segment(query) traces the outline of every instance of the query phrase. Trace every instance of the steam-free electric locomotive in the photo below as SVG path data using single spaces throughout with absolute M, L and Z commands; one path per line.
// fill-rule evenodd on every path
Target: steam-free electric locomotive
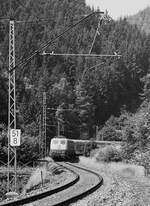
M 63 137 L 55 137 L 51 139 L 50 150 L 50 156 L 54 159 L 74 159 L 75 157 L 75 145 L 73 141 L 62 136 Z
M 95 148 L 94 145 L 95 144 L 91 141 L 85 140 L 76 140 L 68 139 L 63 136 L 58 136 L 51 139 L 50 148 L 50 156 L 54 159 L 77 159 L 74 157 L 77 157 L 81 155 L 87 156 L 91 155 L 90 154 L 91 149 Z

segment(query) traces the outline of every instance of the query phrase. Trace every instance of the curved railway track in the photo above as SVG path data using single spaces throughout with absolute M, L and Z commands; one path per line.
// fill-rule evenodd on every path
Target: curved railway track
M 68 167 L 74 171 L 79 174 L 80 178 L 80 181 L 71 188 L 69 189 L 68 194 L 67 194 L 67 191 L 64 191 L 64 193 L 61 193 L 60 199 L 61 201 L 52 205 L 53 206 L 66 206 L 90 194 L 100 187 L 103 183 L 103 178 L 97 173 L 81 166 L 78 164 L 65 163 L 65 166 L 64 164 L 62 165 L 68 168 Z M 68 195 L 66 195 L 67 198 L 62 199 L 62 195 L 63 195 L 66 194 Z M 43 205 L 46 206 L 46 205 L 47 204 Z M 38 204 L 37 206 L 39 206 Z
M 37 194 L 20 199 L 9 202 L 1 203 L 0 206 L 8 206 L 25 205 L 32 202 L 34 206 L 41 206 L 39 205 L 46 206 L 61 206 L 68 205 L 84 197 L 93 192 L 99 187 L 102 185 L 103 181 L 102 177 L 96 173 L 88 169 L 82 167 L 78 164 L 73 164 L 69 163 L 59 162 L 58 165 L 64 167 L 74 173 L 74 179 L 68 183 L 52 190 L 47 190 Z

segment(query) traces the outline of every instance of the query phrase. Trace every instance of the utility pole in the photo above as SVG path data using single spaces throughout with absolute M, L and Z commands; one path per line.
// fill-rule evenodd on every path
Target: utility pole
M 60 121 L 58 119 L 58 130 L 57 135 L 59 138 L 60 134 Z
M 41 146 L 42 140 L 41 142 L 42 138 L 42 116 L 40 113 L 39 120 L 39 137 L 38 141 L 39 147 L 39 154 L 41 154 Z
M 15 70 L 12 69 L 15 67 L 15 37 L 14 24 L 14 20 L 10 20 L 9 25 L 9 88 L 8 107 L 8 165 L 7 184 L 7 192 L 11 191 L 10 190 L 10 185 L 13 180 L 13 178 L 11 182 L 10 179 L 10 165 L 14 160 L 14 167 L 15 191 L 16 191 L 17 178 L 16 171 L 17 164 L 16 151 L 16 147 L 11 147 L 10 144 L 10 130 L 12 129 L 16 129 L 16 101 L 15 82 Z
M 46 92 L 43 92 L 43 133 L 42 138 L 43 136 L 42 143 L 42 156 L 45 157 L 46 155 L 46 148 L 47 150 L 46 144 L 47 140 L 46 142 L 46 106 L 47 108 L 46 103 Z
M 96 135 L 95 139 L 98 140 L 98 126 L 96 124 L 96 132 L 95 135 L 96 133 L 95 137 Z
M 56 110 L 57 124 L 57 136 L 60 136 L 62 124 L 64 123 L 62 119 L 62 115 L 61 112 L 65 110 L 62 108 L 62 104 L 61 106 L 60 104 Z M 64 129 L 63 128 L 63 130 L 64 130 Z

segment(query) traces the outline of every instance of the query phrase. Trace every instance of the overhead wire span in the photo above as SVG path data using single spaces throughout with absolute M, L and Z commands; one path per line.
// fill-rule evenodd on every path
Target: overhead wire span
M 98 24 L 94 37 L 91 47 L 89 51 L 89 54 L 91 54 L 95 41 L 98 34 L 100 34 L 99 31 L 99 29 L 102 23 L 102 18 L 99 18 Z
M 42 46 L 31 54 L 31 56 L 30 56 L 23 61 L 21 60 L 17 65 L 9 71 L 11 72 L 15 69 L 20 66 L 22 67 L 26 65 L 31 59 L 42 51 L 46 49 L 48 46 L 53 45 L 55 41 L 65 34 L 69 31 L 71 30 L 79 24 L 87 19 L 92 16 L 98 14 L 103 14 L 104 12 L 103 12 L 98 11 L 94 12 L 88 15 L 80 20 L 76 23 L 66 29 L 60 34 L 56 36 L 57 37 L 53 39 L 48 41 Z
M 79 111 L 76 109 L 66 109 L 60 108 L 54 109 L 56 108 L 47 108 L 48 110 L 61 111 Z
M 41 23 L 45 22 L 54 21 L 51 19 L 45 19 L 44 21 L 44 19 L 40 21 L 37 20 L 36 22 L 36 20 L 32 21 L 28 21 L 18 20 L 14 22 L 17 23 L 23 23 L 32 24 L 36 24 L 40 22 L 43 22 Z
M 102 65 L 105 63 L 103 62 L 100 63 L 95 65 L 91 67 L 84 70 L 82 74 L 81 81 L 82 83 L 85 73 L 89 70 Z
M 86 54 L 82 53 L 77 54 L 71 53 L 72 54 L 63 53 L 65 54 L 61 53 L 47 53 L 43 52 L 43 53 L 39 55 L 43 55 L 58 56 L 75 56 L 90 57 L 117 57 L 115 56 L 119 57 L 122 55 L 114 54 L 91 54 L 87 53 L 89 54 L 84 53 Z
M 104 20 L 104 22 L 107 21 L 109 22 L 111 19 L 108 15 L 108 12 L 106 11 L 105 15 L 104 15 L 101 17 L 100 15 L 97 27 L 92 43 L 91 47 L 89 51 L 89 53 L 91 57 L 95 55 L 92 55 L 91 53 L 96 40 L 97 35 L 101 35 L 100 34 L 99 30 L 103 22 Z M 104 57 L 116 57 L 120 58 L 122 56 L 120 55 L 115 52 L 114 53 L 113 55 L 105 54 L 107 55 L 103 54 L 95 56 L 97 55 L 94 56 L 99 57 L 101 57 L 99 56 Z M 85 68 L 83 71 L 81 79 L 82 82 L 84 76 L 86 72 L 87 71 L 98 66 L 102 65 L 104 63 L 99 63 L 101 64 L 96 64 L 96 65 L 89 68 Z
M 96 40 L 97 35 L 100 35 L 99 31 L 101 24 L 102 26 L 102 22 L 104 18 L 103 16 L 102 19 L 100 15 L 98 22 L 97 28 L 93 39 L 91 47 L 89 51 L 89 54 L 91 54 L 92 50 Z M 83 78 L 87 70 L 92 69 L 90 68 L 85 68 L 83 71 L 81 79 L 82 82 L 83 80 Z M 97 66 L 96 64 L 95 67 Z

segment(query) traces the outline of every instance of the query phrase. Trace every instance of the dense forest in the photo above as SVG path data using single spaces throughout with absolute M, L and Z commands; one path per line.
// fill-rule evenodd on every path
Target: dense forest
M 47 134 L 48 142 L 57 132 L 57 122 L 61 120 L 61 133 L 70 138 L 77 138 L 88 139 L 95 138 L 95 127 L 99 126 L 99 132 L 97 138 L 107 140 L 123 140 L 133 146 L 127 148 L 134 151 L 138 145 L 147 145 L 150 133 L 149 128 L 150 117 L 149 113 L 150 83 L 150 78 L 149 74 L 150 66 L 150 36 L 139 30 L 138 26 L 129 24 L 126 18 L 115 21 L 110 18 L 101 20 L 95 41 L 92 50 L 91 54 L 112 54 L 116 53 L 122 55 L 120 58 L 114 57 L 99 57 L 99 58 L 56 56 L 44 56 L 40 55 L 43 51 L 37 53 L 24 67 L 16 68 L 16 81 L 17 127 L 33 141 L 39 134 L 40 118 L 42 114 L 42 104 L 43 92 L 46 92 L 47 116 Z M 15 27 L 15 38 L 16 64 L 30 56 L 34 51 L 39 50 L 44 43 L 54 39 L 70 26 L 74 24 L 86 15 L 95 11 L 87 6 L 84 0 L 35 0 L 12 0 L 12 6 L 10 10 L 9 0 L 0 0 L 0 18 L 7 18 L 10 16 L 16 20 Z M 99 15 L 93 15 L 85 21 L 70 30 L 45 49 L 46 52 L 63 53 L 73 53 L 78 54 L 85 53 L 89 53 L 99 22 Z M 0 116 L 1 127 L 5 128 L 7 126 L 8 106 L 8 54 L 9 22 L 1 20 L 0 25 Z
M 150 34 L 150 7 L 145 8 L 144 10 L 140 11 L 136 14 L 132 16 L 130 16 L 127 18 L 129 23 L 134 24 L 136 24 L 141 31 L 147 33 L 145 34 Z

